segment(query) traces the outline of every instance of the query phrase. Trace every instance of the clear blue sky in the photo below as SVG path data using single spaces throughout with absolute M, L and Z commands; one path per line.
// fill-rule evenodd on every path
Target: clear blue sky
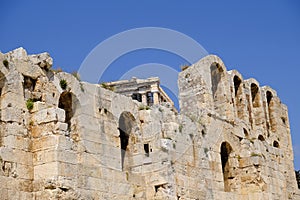
M 63 1 L 59 0 L 43 1 L 20 1 L 9 0 L 0 2 L 0 22 L 1 26 L 0 37 L 0 52 L 6 52 L 22 46 L 30 53 L 49 52 L 54 59 L 54 68 L 61 67 L 66 71 L 72 72 L 77 70 L 84 59 L 92 49 L 102 41 L 117 33 L 134 28 L 151 26 L 169 28 L 183 33 L 191 37 L 201 44 L 210 54 L 215 54 L 221 57 L 228 70 L 237 69 L 246 78 L 254 77 L 263 85 L 269 85 L 276 90 L 283 103 L 288 104 L 295 158 L 295 168 L 300 170 L 300 108 L 299 104 L 300 94 L 299 83 L 300 65 L 298 60 L 300 56 L 300 1 L 295 0 L 249 1 L 142 1 L 131 0 L 125 1 Z M 120 58 L 112 64 L 111 71 L 107 71 L 105 76 L 108 81 L 121 76 L 128 68 L 145 63 L 154 62 L 178 67 L 186 62 L 172 54 L 156 50 L 145 50 L 131 53 Z

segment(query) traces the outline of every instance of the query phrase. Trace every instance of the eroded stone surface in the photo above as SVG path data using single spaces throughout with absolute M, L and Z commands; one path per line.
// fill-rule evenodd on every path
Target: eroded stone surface
M 71 75 L 63 72 L 55 73 L 51 71 L 52 59 L 47 53 L 29 56 L 22 47 L 6 54 L 0 54 L 1 123 L 0 130 L 0 199 L 138 199 L 179 199 L 183 200 L 204 199 L 300 199 L 300 193 L 297 188 L 293 163 L 293 155 L 287 107 L 281 103 L 275 91 L 269 87 L 260 87 L 258 82 L 253 79 L 244 80 L 237 71 L 227 71 L 223 62 L 216 56 L 210 55 L 181 72 L 178 79 L 180 104 L 180 113 L 175 112 L 170 104 L 153 105 L 150 109 L 146 109 L 141 103 L 93 84 L 81 82 Z M 66 80 L 66 88 L 61 87 L 61 80 Z

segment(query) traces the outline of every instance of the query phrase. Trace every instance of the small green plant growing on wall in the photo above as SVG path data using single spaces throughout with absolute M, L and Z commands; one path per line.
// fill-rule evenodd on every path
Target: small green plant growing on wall
M 252 152 L 251 155 L 251 157 L 256 157 L 254 156 L 263 157 L 261 156 L 263 155 L 259 154 Z
M 150 110 L 150 107 L 146 105 L 143 105 L 139 106 L 138 110 Z
M 60 86 L 64 91 L 67 87 L 67 81 L 65 79 L 61 79 L 60 82 Z
M 32 99 L 28 99 L 26 102 L 26 106 L 28 110 L 32 110 L 34 106 L 34 101 Z
M 82 92 L 85 92 L 84 87 L 81 81 L 80 84 L 80 88 Z
M 129 172 L 126 171 L 126 179 L 128 182 L 129 178 Z
M 208 153 L 209 149 L 206 147 L 204 148 L 204 152 L 206 156 L 207 157 L 208 157 Z
M 113 86 L 108 85 L 108 84 L 103 82 L 103 83 L 100 84 L 102 88 L 107 89 L 111 91 L 115 91 L 115 87 Z
M 183 125 L 181 123 L 179 126 L 179 132 L 182 133 Z
M 35 123 L 31 120 L 29 123 L 29 126 L 33 126 L 34 124 Z

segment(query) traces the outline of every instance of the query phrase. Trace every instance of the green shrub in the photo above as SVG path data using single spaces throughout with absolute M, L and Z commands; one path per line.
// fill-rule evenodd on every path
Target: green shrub
M 107 85 L 107 83 L 101 83 L 102 84 L 100 84 L 102 88 L 103 86 L 103 88 L 111 91 L 115 91 L 115 87 L 113 86 Z
M 181 123 L 179 126 L 179 132 L 182 133 L 183 125 Z
M 63 80 L 60 80 L 60 86 L 64 91 L 67 87 L 67 81 L 65 79 L 61 79 Z
M 34 124 L 35 123 L 31 120 L 29 123 L 29 126 L 33 126 Z
M 34 106 L 34 101 L 32 99 L 28 99 L 26 103 L 26 106 L 28 110 L 32 110 Z
M 254 156 L 263 157 L 261 156 L 263 155 L 259 154 L 252 152 L 251 155 L 251 157 L 256 157 Z
M 81 81 L 80 84 L 80 88 L 82 92 L 85 92 L 84 87 Z
M 115 91 L 115 87 L 113 86 L 108 85 L 108 84 L 103 82 L 103 83 L 100 84 L 102 88 L 107 89 L 111 91 Z
M 176 143 L 173 143 L 173 148 L 176 149 Z
M 139 109 L 137 110 L 150 110 L 150 107 L 148 106 L 143 105 L 139 106 Z
M 204 148 L 204 152 L 206 156 L 207 157 L 208 157 L 208 153 L 209 149 L 206 147 Z

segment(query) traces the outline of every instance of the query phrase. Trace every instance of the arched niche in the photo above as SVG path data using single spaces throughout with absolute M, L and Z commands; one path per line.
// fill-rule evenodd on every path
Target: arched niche
M 242 81 L 236 74 L 233 79 L 234 87 L 234 93 L 235 105 L 238 118 L 243 119 L 244 112 L 243 99 L 243 86 Z
M 256 126 L 260 126 L 264 121 L 265 117 L 263 114 L 263 110 L 261 106 L 261 95 L 259 86 L 255 83 L 251 83 L 250 87 L 251 95 L 250 105 L 251 104 L 253 109 L 249 110 L 250 120 L 252 127 Z
M 264 140 L 265 142 L 265 138 L 261 135 L 260 136 L 259 134 L 258 139 L 263 142 Z
M 252 103 L 252 107 L 255 108 L 260 107 L 260 97 L 259 88 L 256 84 L 252 83 L 251 86 L 251 93 Z
M 245 137 L 248 138 L 249 136 L 249 135 L 248 131 L 244 128 L 243 127 L 243 132 Z
M 232 174 L 232 168 L 231 168 L 229 160 L 232 149 L 231 145 L 227 142 L 223 142 L 221 145 L 220 150 L 221 157 L 222 169 L 224 184 L 224 191 L 226 192 L 230 192 L 231 190 L 230 184 L 230 180 L 233 179 Z
M 274 97 L 272 93 L 273 92 L 267 91 L 266 94 L 267 103 L 267 107 L 269 122 L 269 129 L 270 127 L 273 132 L 276 132 L 276 127 L 275 112 L 274 113 L 275 107 Z
M 225 82 L 225 73 L 224 68 L 221 67 L 220 64 L 216 63 L 212 63 L 210 67 L 211 77 L 211 88 L 213 97 L 214 105 L 215 110 L 220 114 L 223 115 L 225 114 L 225 110 L 226 106 L 224 105 L 226 102 Z
M 65 110 L 65 123 L 69 124 L 68 125 L 68 129 L 70 132 L 71 128 L 71 120 L 73 116 L 74 113 L 73 108 L 73 101 L 74 101 L 73 97 L 74 95 L 70 92 L 65 91 L 60 95 L 58 107 Z
M 125 162 L 126 153 L 129 152 L 129 139 L 133 132 L 133 129 L 136 123 L 136 121 L 134 117 L 130 112 L 125 111 L 120 115 L 119 120 L 119 128 L 120 136 L 119 134 L 120 139 L 121 153 L 121 166 L 123 171 L 126 167 Z

